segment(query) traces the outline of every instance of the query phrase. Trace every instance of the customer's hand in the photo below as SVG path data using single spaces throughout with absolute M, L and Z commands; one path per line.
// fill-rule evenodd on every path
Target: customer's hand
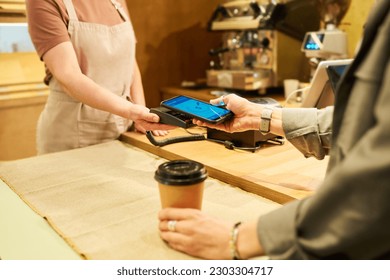
M 231 253 L 229 247 L 230 231 L 234 223 L 220 221 L 203 214 L 200 210 L 190 209 L 167 208 L 160 211 L 159 216 L 160 223 L 159 224 L 160 235 L 162 239 L 166 241 L 172 248 L 197 257 L 208 259 L 231 259 Z M 168 227 L 169 221 L 174 221 L 175 226 Z
M 234 114 L 233 118 L 220 124 L 216 125 L 208 123 L 198 120 L 194 120 L 194 123 L 199 126 L 205 126 L 229 132 L 238 132 L 250 130 L 258 130 L 260 126 L 260 120 L 262 105 L 251 102 L 244 98 L 238 96 L 234 94 L 231 94 L 211 100 L 210 99 L 210 103 L 218 106 L 225 105 L 227 109 L 231 110 Z

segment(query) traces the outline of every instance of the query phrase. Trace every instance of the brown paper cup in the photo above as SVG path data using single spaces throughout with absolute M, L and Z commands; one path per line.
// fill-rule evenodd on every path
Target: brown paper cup
M 155 178 L 158 183 L 161 203 L 162 208 L 172 207 L 181 208 L 190 208 L 201 209 L 203 197 L 204 183 L 207 177 L 207 172 L 202 164 L 191 160 L 175 160 L 160 165 L 155 173 Z
M 172 207 L 179 208 L 190 208 L 201 209 L 203 196 L 204 182 L 202 182 L 197 184 L 188 186 L 172 186 L 161 184 L 159 184 L 159 188 L 160 198 L 162 208 Z

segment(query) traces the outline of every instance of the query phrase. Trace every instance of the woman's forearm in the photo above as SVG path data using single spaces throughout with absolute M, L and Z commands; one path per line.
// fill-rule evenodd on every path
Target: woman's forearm
M 130 89 L 130 93 L 131 99 L 135 104 L 146 105 L 143 86 L 142 81 L 140 70 L 137 62 L 135 62 L 135 66 L 133 74 L 132 84 Z
M 58 45 L 47 52 L 43 57 L 47 66 L 64 89 L 66 93 L 75 99 L 92 107 L 118 115 L 122 117 L 131 119 L 131 113 L 133 104 L 119 96 L 100 86 L 82 73 L 80 68 L 72 46 L 70 42 L 66 42 Z

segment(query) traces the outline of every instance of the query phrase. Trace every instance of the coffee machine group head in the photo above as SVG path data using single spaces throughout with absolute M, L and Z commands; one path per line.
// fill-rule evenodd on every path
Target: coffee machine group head
M 212 57 L 210 68 L 207 72 L 207 84 L 211 86 L 248 91 L 256 91 L 264 94 L 268 89 L 283 86 L 283 80 L 293 78 L 303 80 L 309 77 L 308 61 L 301 51 L 302 40 L 308 30 L 318 30 L 320 23 L 320 16 L 314 0 L 292 0 L 288 1 L 264 0 L 239 0 L 237 1 L 229 1 L 217 7 L 210 20 L 208 27 L 210 31 L 221 32 L 222 44 L 209 52 Z

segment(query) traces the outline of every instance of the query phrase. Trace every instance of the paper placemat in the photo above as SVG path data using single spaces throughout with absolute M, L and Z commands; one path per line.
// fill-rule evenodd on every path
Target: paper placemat
M 30 207 L 47 220 L 52 227 L 82 256 L 87 259 L 190 259 L 191 257 L 171 249 L 159 238 L 157 214 L 160 208 L 159 194 L 157 184 L 154 180 L 154 173 L 159 164 L 166 160 L 118 141 L 113 141 L 93 146 L 14 161 L 0 163 L 0 176 Z M 233 221 L 240 221 L 256 219 L 260 215 L 281 206 L 279 204 L 223 183 L 209 177 L 205 184 L 203 211 L 217 217 Z

